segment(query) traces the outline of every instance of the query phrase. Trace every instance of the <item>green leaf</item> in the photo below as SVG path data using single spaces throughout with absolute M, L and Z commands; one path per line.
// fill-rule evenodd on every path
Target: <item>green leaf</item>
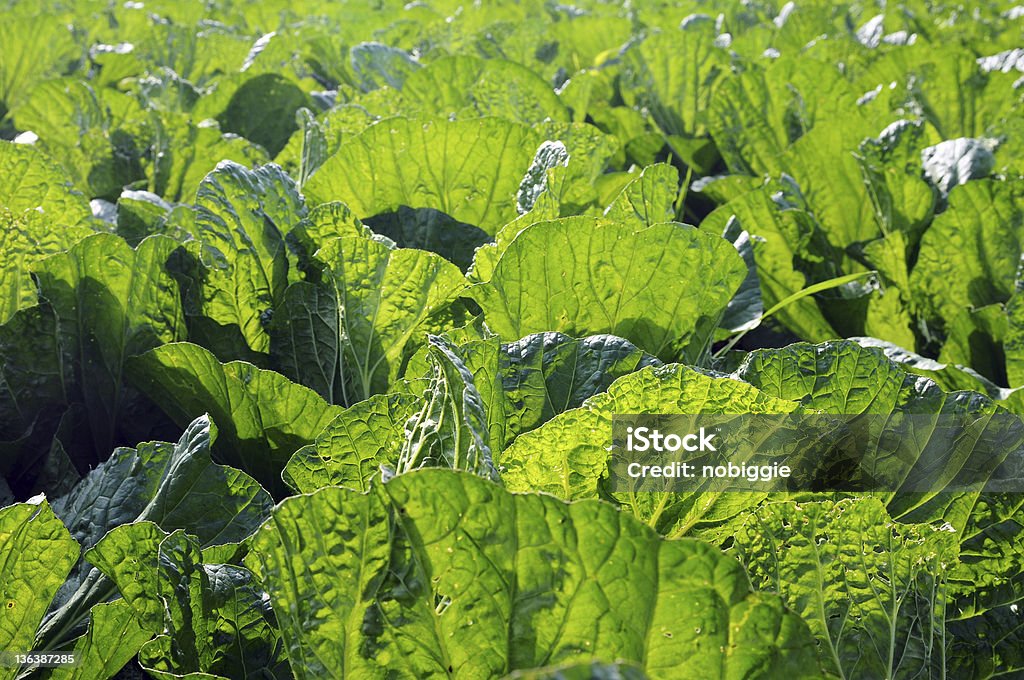
M 628 104 L 645 106 L 665 135 L 700 136 L 705 132 L 705 118 L 715 82 L 728 67 L 729 58 L 727 50 L 715 44 L 717 36 L 713 19 L 706 15 L 693 15 L 690 20 L 683 22 L 679 28 L 657 33 L 632 46 L 625 54 L 624 93 Z
M 248 535 L 263 521 L 272 502 L 270 497 L 257 481 L 239 470 L 212 462 L 211 451 L 216 432 L 208 418 L 202 417 L 191 423 L 175 446 L 162 471 L 159 484 L 136 521 L 152 521 L 169 530 L 186 529 L 205 546 L 238 541 Z M 217 498 L 217 505 L 206 505 L 199 501 L 203 498 Z
M 733 375 L 755 386 L 776 398 L 802 402 L 806 406 L 828 413 L 855 415 L 863 413 L 886 414 L 905 409 L 920 413 L 934 413 L 941 409 L 946 396 L 932 381 L 923 381 L 889 360 L 879 348 L 865 347 L 850 341 L 836 341 L 816 345 L 797 343 L 781 349 L 762 349 L 751 352 Z
M 296 677 L 385 677 L 390 673 L 419 677 L 498 677 L 515 670 L 613 657 L 638 664 L 653 676 L 692 678 L 743 677 L 755 672 L 796 677 L 820 675 L 806 627 L 768 595 L 752 594 L 741 567 L 709 545 L 693 540 L 665 541 L 607 503 L 588 501 L 569 505 L 545 495 L 515 495 L 472 474 L 446 470 L 419 470 L 394 478 L 378 496 L 331 488 L 285 501 L 255 539 L 251 561 L 269 590 Z M 337 537 L 348 549 L 329 550 L 326 542 L 302 540 L 304 536 Z M 289 605 L 296 602 L 316 603 L 301 610 Z
M 364 222 L 374 233 L 388 237 L 401 248 L 416 248 L 437 253 L 464 271 L 471 266 L 476 248 L 493 241 L 489 235 L 477 227 L 460 222 L 437 210 L 430 208 L 414 209 L 402 206 L 395 212 L 382 214 L 368 218 Z
M 359 220 L 345 204 L 338 202 L 331 202 L 318 205 L 310 210 L 307 216 L 297 223 L 286 236 L 288 247 L 296 256 L 298 269 L 302 271 L 307 281 L 318 281 L 322 278 L 320 268 L 313 258 L 315 253 L 331 239 L 346 236 L 371 236 L 372 232 Z
M 690 193 L 705 196 L 715 203 L 721 205 L 763 186 L 767 183 L 765 178 L 742 175 L 717 175 L 702 177 L 693 181 L 689 188 Z
M 588 115 L 596 118 L 601 112 L 605 112 L 609 109 L 608 102 L 614 98 L 614 75 L 611 69 L 598 69 L 588 68 L 581 70 L 576 74 L 558 90 L 559 99 L 569 108 L 573 122 L 583 122 Z
M 177 444 L 162 442 L 140 443 L 137 448 L 120 448 L 105 462 L 92 471 L 68 494 L 54 502 L 55 511 L 86 551 L 95 545 L 107 532 L 120 525 L 143 520 L 152 521 L 169 531 L 182 527 L 199 537 L 204 545 L 213 545 L 242 539 L 259 524 L 273 502 L 253 479 L 237 470 L 213 463 L 210 457 L 211 425 L 204 417 L 196 421 Z M 219 496 L 219 507 L 199 507 L 194 504 L 202 498 Z
M 883 235 L 887 225 L 879 221 L 879 215 L 886 214 L 876 206 L 864 176 L 865 172 L 860 161 L 854 154 L 860 141 L 878 134 L 871 121 L 861 116 L 858 109 L 828 125 L 816 126 L 789 147 L 779 161 L 783 171 L 794 178 L 828 241 L 835 249 L 845 249 L 851 245 L 872 240 Z M 902 207 L 913 212 L 920 211 L 917 205 Z
M 146 236 L 165 232 L 168 222 L 173 220 L 172 214 L 177 208 L 155 194 L 145 191 L 131 191 L 127 190 L 122 192 L 117 202 L 117 233 L 135 248 Z M 183 207 L 177 207 L 179 211 L 188 209 Z
M 221 163 L 203 181 L 197 194 L 196 234 L 202 245 L 200 259 L 202 264 L 201 281 L 193 283 L 198 289 L 190 310 L 201 333 L 211 334 L 227 332 L 240 333 L 245 345 L 254 352 L 265 353 L 269 348 L 269 338 L 264 327 L 263 317 L 283 296 L 289 277 L 285 237 L 305 215 L 305 208 L 295 183 L 276 165 L 269 164 L 252 171 L 229 161 Z
M 301 108 L 310 104 L 308 97 L 294 82 L 276 73 L 266 73 L 249 79 L 236 90 L 218 120 L 223 131 L 237 134 L 263 147 L 274 158 L 284 147 L 292 133 L 298 128 L 295 118 L 296 112 Z
M 245 561 L 268 590 L 285 645 L 285 651 L 296 678 L 386 677 L 380 664 L 401 664 L 410 670 L 416 668 L 405 655 L 410 654 L 417 644 L 407 646 L 405 654 L 395 654 L 385 647 L 391 637 L 388 625 L 374 599 L 389 566 L 391 523 L 388 509 L 378 494 L 362 495 L 331 486 L 313 494 L 294 497 L 284 502 L 254 538 L 254 550 Z M 327 538 L 346 549 L 329 549 Z M 321 536 L 322 540 L 307 542 L 306 536 Z M 291 606 L 302 601 L 310 606 Z M 421 588 L 421 584 L 413 583 L 410 588 Z
M 99 461 L 117 444 L 132 439 L 127 434 L 133 428 L 147 423 L 133 423 L 125 416 L 138 406 L 139 396 L 125 385 L 123 376 L 126 359 L 162 344 L 182 339 L 186 332 L 177 286 L 163 266 L 177 244 L 168 237 L 155 236 L 144 239 L 134 251 L 121 238 L 107 234 L 96 234 L 79 242 L 68 251 L 44 259 L 36 269 L 42 295 L 50 302 L 57 316 L 57 328 L 62 357 L 64 387 L 70 399 L 82 403 L 87 409 L 90 434 L 95 451 Z M 45 337 L 36 341 L 49 342 Z
M 679 190 L 679 172 L 671 165 L 658 163 L 647 167 L 624 188 L 604 212 L 604 217 L 610 220 L 623 222 L 629 220 L 635 220 L 645 227 L 674 220 L 675 214 L 675 203 Z
M 1005 364 L 1008 384 L 1013 387 L 1018 387 L 1024 385 L 1024 297 L 1021 292 L 1024 288 L 1024 281 L 1020 277 L 1021 272 L 1019 271 L 1014 293 L 1005 307 L 1006 325 L 1005 334 L 1003 338 L 1003 350 L 1005 354 Z
M 427 115 L 445 116 L 451 114 L 461 119 L 473 117 L 498 116 L 526 124 L 540 123 L 546 119 L 568 122 L 568 113 L 551 86 L 530 69 L 514 62 L 500 59 L 482 59 L 467 55 L 456 55 L 441 58 L 412 73 L 401 87 L 403 101 L 413 109 Z
M 0 281 L 0 323 L 7 323 L 19 309 L 29 308 L 38 303 L 38 290 L 30 274 L 31 269 L 41 260 L 50 255 L 66 250 L 79 240 L 90 234 L 91 230 L 78 226 L 70 226 L 64 229 L 54 229 L 42 212 L 29 210 L 17 216 L 0 207 Z
M 208 412 L 221 433 L 213 448 L 219 459 L 252 475 L 275 494 L 285 491 L 280 479 L 281 471 L 291 455 L 299 448 L 310 443 L 342 410 L 325 402 L 312 390 L 296 384 L 274 371 L 259 369 L 245 362 L 220 363 L 207 349 L 190 343 L 173 343 L 156 348 L 129 361 L 127 368 L 131 382 L 156 402 L 181 428 Z
M 324 268 L 322 285 L 299 281 L 288 288 L 282 304 L 274 312 L 273 354 L 285 375 L 315 390 L 330 403 L 353 404 L 374 394 L 383 393 L 397 379 L 407 346 L 420 340 L 418 334 L 430 329 L 430 317 L 444 313 L 464 290 L 466 283 L 456 266 L 433 254 L 413 249 L 394 249 L 372 238 L 344 237 L 329 240 L 315 256 Z
M 833 246 L 840 248 L 875 238 L 884 227 L 876 223 L 875 206 L 869 195 L 861 165 L 854 155 L 864 138 L 876 136 L 891 120 L 890 115 L 879 108 L 861 106 L 857 99 L 858 94 L 834 63 L 819 63 L 802 55 L 799 59 L 785 59 L 773 65 L 762 74 L 757 72 L 732 77 L 723 84 L 721 105 L 715 114 L 716 140 L 721 140 L 728 163 L 734 171 L 752 174 L 787 174 L 795 179 Z
M 960 621 L 953 621 L 948 624 L 950 639 L 947 663 L 947 671 L 958 676 L 987 678 L 1011 676 L 1024 668 L 1024 658 L 1020 651 L 1024 645 L 1018 614 L 1020 607 L 1017 603 L 994 608 L 983 615 Z
M 780 206 L 764 188 L 743 193 L 711 213 L 701 224 L 702 230 L 718 234 L 725 234 L 731 220 L 736 220 L 738 227 L 756 237 L 753 247 L 763 304 L 768 309 L 805 288 L 819 268 L 811 264 L 830 259 L 827 244 L 823 243 L 811 217 L 802 210 Z M 800 337 L 813 341 L 822 341 L 833 338 L 836 334 L 813 298 L 805 298 L 779 310 L 777 317 L 784 325 Z
M 754 66 L 722 78 L 710 101 L 707 114 L 708 127 L 726 164 L 732 172 L 753 175 L 774 174 L 781 170 L 779 155 L 816 125 L 829 126 L 836 115 L 856 108 L 856 97 L 836 66 L 804 55 L 795 57 L 777 59 L 765 68 Z
M 124 603 L 138 620 L 161 634 L 143 645 L 139 654 L 140 663 L 156 678 L 202 677 L 263 678 L 286 677 L 285 662 L 279 656 L 280 640 L 262 590 L 255 584 L 249 571 L 238 566 L 203 563 L 199 544 L 195 538 L 180 530 L 168 534 L 147 521 L 121 526 L 109 534 L 86 557 L 98 566 L 122 594 Z
M 625 185 L 625 174 L 608 172 L 616 154 L 620 152 L 620 142 L 593 125 L 580 123 L 562 123 L 549 121 L 533 127 L 548 140 L 547 144 L 557 143 L 564 146 L 568 155 L 564 171 L 559 171 L 558 181 L 551 182 L 547 189 L 552 199 L 556 199 L 559 207 L 559 217 L 586 212 L 592 207 L 596 209 L 608 204 L 612 200 L 606 187 L 611 185 L 612 196 Z
M 936 204 L 936 192 L 921 178 L 922 152 L 918 150 L 925 144 L 926 127 L 921 123 L 899 120 L 887 127 L 878 137 L 864 140 L 859 147 L 858 154 L 868 194 L 874 207 L 876 220 L 886 235 L 894 231 L 905 232 L 909 244 L 915 244 L 931 218 Z
M 77 664 L 56 668 L 50 675 L 51 680 L 85 680 L 114 677 L 138 652 L 143 645 L 152 638 L 155 631 L 144 627 L 136 617 L 134 612 L 124 599 L 94 606 L 90 612 L 90 624 L 87 633 L 76 641 L 73 648 Z
M 296 113 L 296 119 L 299 129 L 297 134 L 301 135 L 297 179 L 297 184 L 301 188 L 316 169 L 320 167 L 329 155 L 327 137 L 323 126 L 309 109 L 301 108 Z M 277 155 L 279 161 L 284 165 L 282 157 L 283 151 Z
M 910 241 L 913 236 L 900 231 L 891 231 L 884 237 L 865 244 L 862 251 L 863 263 L 880 274 L 881 289 L 869 301 L 864 323 L 864 332 L 903 347 L 914 349 L 918 343 L 914 330 L 915 324 L 912 315 L 913 305 L 910 290 L 908 261 L 912 252 Z
M 1019 98 L 1012 85 L 1017 78 L 1010 70 L 1001 73 L 998 68 L 987 72 L 982 68 L 976 55 L 992 49 L 988 44 L 979 45 L 972 50 L 951 50 L 946 41 L 936 41 L 920 50 L 913 63 L 908 64 L 902 79 L 913 83 L 914 105 L 920 107 L 928 121 L 934 125 L 943 139 L 962 137 L 981 137 L 988 132 L 989 127 L 1009 114 Z
M 569 154 L 564 144 L 560 141 L 553 141 L 547 140 L 540 145 L 520 184 L 516 199 L 516 204 L 518 212 L 523 215 L 534 210 L 537 206 L 538 199 L 547 191 L 550 195 L 549 182 L 556 176 L 559 180 L 559 185 L 564 182 L 565 171 L 552 172 L 558 168 L 568 166 Z M 551 196 L 557 204 L 557 193 Z M 553 181 L 550 188 L 554 188 Z
M 169 201 L 175 202 L 192 200 L 205 177 L 223 161 L 228 160 L 244 165 L 255 165 L 269 160 L 264 150 L 240 137 L 224 134 L 216 127 L 198 126 L 182 113 L 179 117 L 168 116 L 158 122 L 159 132 L 153 145 L 154 163 L 148 174 L 150 181 L 147 189 Z
M 989 494 L 981 497 L 971 513 L 961 539 L 961 560 L 952 570 L 949 581 L 956 600 L 949 613 L 949 630 L 952 636 L 948 665 L 953 671 L 966 677 L 990 677 L 1019 673 L 1024 667 L 1024 659 L 1021 655 L 1021 629 L 1018 613 L 1024 602 L 1024 552 L 1020 538 L 1024 528 L 1024 505 L 1020 494 Z
M 1024 498 L 1015 493 L 982 494 L 973 509 L 961 533 L 961 560 L 951 572 L 950 585 L 956 597 L 956 610 L 949 618 L 965 621 L 997 609 L 1021 603 L 1024 598 L 1024 549 L 1019 540 L 1024 528 Z
M 101 88 L 97 84 L 70 77 L 54 79 L 37 84 L 25 101 L 12 111 L 19 128 L 30 130 L 39 137 L 37 145 L 58 160 L 78 187 L 87 192 L 90 197 L 116 198 L 124 186 L 144 178 L 142 138 L 146 135 L 142 122 L 146 115 L 135 97 L 113 88 Z
M 624 339 L 609 335 L 599 335 L 576 339 L 560 333 L 550 332 L 530 335 L 514 343 L 500 344 L 496 338 L 470 341 L 457 349 L 471 372 L 485 404 L 492 452 L 501 452 L 519 435 L 537 428 L 562 412 L 579 407 L 588 398 L 605 391 L 619 377 L 661 362 Z
M 1000 424 L 1013 426 L 1013 421 L 989 398 L 974 392 L 942 392 L 936 384 L 889 360 L 880 348 L 862 346 L 846 340 L 813 346 L 799 343 L 780 349 L 769 349 L 752 352 L 734 374 L 775 397 L 797 401 L 809 408 L 851 416 L 861 414 L 912 414 L 962 418 L 968 416 L 983 427 L 984 437 L 991 438 L 992 445 L 974 447 L 971 438 L 952 447 L 947 442 L 939 445 L 959 460 L 966 460 L 977 451 L 990 458 L 993 450 L 1011 452 L 1021 445 L 1012 429 L 1000 432 Z M 961 533 L 979 494 L 943 491 L 949 478 L 933 472 L 934 462 L 923 461 L 916 474 L 926 474 L 934 480 L 934 489 L 927 493 L 908 493 L 894 492 L 877 494 L 892 516 L 902 522 L 948 522 Z M 919 419 L 914 436 L 922 452 L 937 432 L 925 425 L 930 419 Z M 864 420 L 869 432 L 879 432 L 889 419 L 872 418 Z
M 214 463 L 209 452 L 216 433 L 207 417 L 192 422 L 177 444 L 154 442 L 140 444 L 137 449 L 121 448 L 107 461 L 94 470 L 67 496 L 58 501 L 56 510 L 89 552 L 87 560 L 109 576 L 112 569 L 104 565 L 120 565 L 131 573 L 138 558 L 130 543 L 115 536 L 135 536 L 133 532 L 149 530 L 125 527 L 152 527 L 151 533 L 182 529 L 197 537 L 203 547 L 240 541 L 253 532 L 266 518 L 274 500 L 255 480 L 239 470 Z M 56 648 L 83 624 L 90 607 L 109 598 L 113 585 L 98 572 L 82 564 L 56 601 L 57 608 L 48 618 L 40 633 L 40 640 Z M 143 618 L 144 625 L 160 630 L 158 623 Z
M 812 295 L 835 289 L 841 290 L 845 287 L 851 287 L 855 294 L 858 289 L 854 287 L 860 280 L 868 279 L 867 290 L 871 290 L 870 281 L 874 276 L 875 272 L 859 272 L 816 283 L 808 286 L 802 290 L 795 293 L 782 300 L 768 310 L 764 310 L 758 319 L 758 323 L 770 317 L 787 306 Z M 744 330 L 732 337 L 732 338 L 725 348 L 729 349 L 747 332 Z M 749 282 L 749 272 L 748 279 L 745 284 Z M 738 297 L 732 301 L 738 301 Z
M 416 59 L 405 50 L 376 42 L 363 42 L 350 49 L 350 59 L 353 72 L 359 80 L 359 86 L 365 93 L 385 86 L 394 89 L 402 89 L 404 82 L 420 70 L 421 66 Z
M 917 262 L 910 276 L 910 284 L 919 313 L 930 324 L 936 324 L 938 328 L 951 324 L 961 311 L 1009 300 L 1013 292 L 1021 250 L 1020 242 L 1024 235 L 1023 184 L 1014 181 L 976 180 L 954 188 L 949 195 L 949 205 L 946 211 L 937 216 L 922 238 Z
M 50 304 L 44 301 L 40 305 L 20 310 L 6 323 L 0 327 L 0 440 L 15 441 L 36 428 L 45 429 L 48 422 L 56 429 L 55 417 L 67 407 L 69 397 L 64 380 L 64 366 L 55 313 Z M 22 463 L 10 452 L 0 464 L 0 473 L 8 475 Z
M 53 596 L 78 557 L 80 548 L 44 499 L 35 499 L 31 502 L 12 505 L 0 510 L 0 578 L 0 606 L 3 613 L 0 617 L 0 648 L 9 653 L 28 653 L 35 650 L 35 631 Z M 0 677 L 7 679 L 16 677 L 17 668 L 0 668 Z
M 344 201 L 361 218 L 396 210 L 400 206 L 435 208 L 462 222 L 477 226 L 491 234 L 515 216 L 513 196 L 541 140 L 538 134 L 526 126 L 495 118 L 462 121 L 397 119 L 374 125 L 358 136 L 345 141 L 337 153 L 328 159 L 302 188 L 312 205 L 334 200 Z
M 404 425 L 421 404 L 419 399 L 407 394 L 388 394 L 372 396 L 349 407 L 328 424 L 312 443 L 297 450 L 289 460 L 282 474 L 286 483 L 300 493 L 309 493 L 325 486 L 340 486 L 362 492 L 370 488 L 371 480 L 379 478 L 381 465 L 395 466 L 406 440 Z
M 708 413 L 789 413 L 797 407 L 795 403 L 774 398 L 745 383 L 726 378 L 712 378 L 680 364 L 649 367 L 618 379 L 603 393 L 590 398 L 578 408 L 563 412 L 539 428 L 517 438 L 498 458 L 505 486 L 514 491 L 544 491 L 568 500 L 597 496 L 599 481 L 607 475 L 612 419 L 614 414 L 671 413 L 691 414 Z M 636 507 L 635 513 L 649 520 L 650 509 Z
M 570 173 L 573 160 L 564 154 L 562 142 L 545 142 L 538 150 L 533 163 L 521 183 L 517 201 L 518 209 L 527 211 L 497 231 L 494 244 L 486 244 L 476 249 L 471 270 L 466 275 L 474 282 L 484 282 L 491 279 L 498 261 L 508 248 L 509 244 L 526 228 L 540 223 L 558 220 L 563 211 L 562 198 L 568 191 L 566 187 L 571 184 Z M 567 229 L 591 230 L 595 220 L 602 223 L 609 221 L 603 217 L 596 217 L 589 214 L 578 214 L 560 218 Z
M 976 308 L 962 309 L 955 313 L 945 326 L 946 333 L 945 342 L 939 351 L 938 360 L 942 362 L 968 365 L 988 379 L 1002 385 L 1008 384 L 1004 348 L 1007 341 L 1013 342 L 1010 332 L 1010 318 L 1003 303 L 994 303 Z
M 876 347 L 882 350 L 889 360 L 899 365 L 907 372 L 929 378 L 945 391 L 972 391 L 981 393 L 997 400 L 1007 398 L 1006 390 L 994 384 L 972 369 L 963 365 L 945 364 L 908 351 L 891 343 L 872 338 L 851 338 L 863 347 Z
M 429 336 L 427 354 L 432 370 L 429 384 L 423 395 L 423 406 L 409 420 L 406 426 L 406 438 L 393 473 L 387 474 L 385 478 L 422 468 L 439 467 L 468 471 L 494 481 L 499 481 L 499 475 L 493 464 L 486 410 L 481 396 L 474 383 L 473 375 L 455 350 L 443 339 L 437 336 Z
M 39 212 L 56 227 L 70 228 L 82 224 L 91 217 L 91 210 L 86 197 L 73 189 L 70 179 L 64 171 L 40 150 L 30 146 L 0 140 L 0 174 L 9 179 L 0 186 L 0 206 L 5 206 L 16 217 L 26 211 L 34 210 Z
M 161 679 L 192 677 L 197 673 L 234 678 L 288 678 L 287 663 L 280 654 L 280 636 L 273 624 L 273 613 L 249 570 L 231 565 L 203 564 L 198 542 L 183 532 L 175 531 L 160 542 L 158 553 L 158 590 L 147 594 L 150 599 L 159 601 L 163 606 L 165 633 L 144 646 L 139 655 L 140 664 L 153 676 Z
M 740 334 L 759 326 L 766 316 L 765 308 L 761 293 L 761 285 L 755 253 L 756 245 L 764 242 L 758 237 L 753 237 L 741 227 L 738 220 L 732 218 L 727 222 L 722 237 L 731 242 L 742 258 L 747 269 L 745 277 L 734 297 L 730 300 L 719 326 L 719 335 Z M 772 309 L 780 310 L 800 299 L 789 296 Z
M 747 273 L 743 262 L 731 244 L 716 235 L 711 235 L 683 225 L 661 224 L 635 232 L 633 225 L 592 221 L 585 232 L 572 219 L 538 223 L 519 233 L 500 257 L 490 281 L 474 288 L 474 297 L 483 309 L 488 325 L 505 340 L 515 340 L 531 333 L 553 330 L 576 336 L 600 333 L 617 334 L 665 361 L 680 357 L 697 362 L 707 350 L 713 333 L 728 303 Z
M 11 12 L 0 27 L 0 44 L 6 45 L 5 56 L 0 65 L 0 121 L 6 118 L 8 111 L 16 106 L 32 89 L 38 81 L 65 68 L 68 62 L 81 55 L 82 49 L 76 44 L 71 25 L 39 7 L 32 12 L 20 13 Z
M 897 524 L 876 499 L 860 499 L 835 502 L 795 502 L 769 503 L 754 511 L 735 538 L 734 551 L 747 568 L 756 587 L 780 593 L 788 605 L 805 620 L 821 643 L 822 662 L 830 671 L 851 679 L 940 674 L 944 661 L 945 585 L 958 555 L 955 533 L 925 525 Z
M 646 680 L 647 676 L 638 666 L 619 662 L 607 664 L 595 661 L 593 662 L 512 672 L 504 680 Z
M 120 593 L 123 599 L 131 608 L 141 625 L 155 631 L 164 630 L 163 604 L 152 595 L 161 593 L 159 582 L 159 545 L 168 534 L 151 521 L 138 521 L 116 527 L 106 534 L 100 542 L 85 554 L 86 561 L 95 566 L 96 582 L 101 583 L 106 597 Z
M 471 267 L 466 274 L 468 280 L 472 283 L 482 283 L 491 279 L 498 261 L 512 240 L 525 228 L 541 222 L 557 219 L 560 213 L 557 200 L 553 198 L 550 191 L 544 191 L 538 198 L 537 202 L 531 210 L 505 225 L 496 235 L 494 243 L 484 244 L 475 251 Z M 591 225 L 593 217 L 579 215 L 561 219 L 571 220 L 584 225 Z M 561 173 L 557 169 L 550 174 L 553 178 Z
M 345 139 L 357 135 L 379 119 L 363 106 L 356 102 L 344 104 L 339 103 L 315 117 L 308 109 L 301 109 L 297 112 L 296 117 L 299 128 L 292 136 L 286 146 L 275 158 L 275 162 L 285 168 L 297 181 L 300 187 L 305 185 L 309 178 L 329 157 L 338 151 Z

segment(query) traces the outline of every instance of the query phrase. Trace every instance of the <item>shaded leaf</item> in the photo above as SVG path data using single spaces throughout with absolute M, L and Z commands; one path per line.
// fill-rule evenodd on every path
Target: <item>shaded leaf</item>
M 128 415 L 138 405 L 139 395 L 125 385 L 123 376 L 126 359 L 159 345 L 185 338 L 185 325 L 177 287 L 164 266 L 176 245 L 169 237 L 155 236 L 144 239 L 134 251 L 121 238 L 108 234 L 96 234 L 77 243 L 69 251 L 52 256 L 41 262 L 36 270 L 41 292 L 56 312 L 58 340 L 61 351 L 62 378 L 68 398 L 85 405 L 91 435 L 97 461 L 102 460 L 114 446 L 131 440 L 128 431 L 146 423 L 132 423 Z
M 376 233 L 392 239 L 399 247 L 421 249 L 436 253 L 458 266 L 461 270 L 466 271 L 472 263 L 475 249 L 493 240 L 489 235 L 477 227 L 460 222 L 437 210 L 430 208 L 413 209 L 403 206 L 396 211 L 367 218 L 363 222 Z
M 465 288 L 465 281 L 456 266 L 433 254 L 418 250 L 392 248 L 376 240 L 363 237 L 345 237 L 329 240 L 315 255 L 324 268 L 322 284 L 299 282 L 289 287 L 280 306 L 275 311 L 274 355 L 286 376 L 313 389 L 330 402 L 351 405 L 374 394 L 383 393 L 398 376 L 406 346 L 421 339 L 416 335 L 429 329 L 428 320 L 449 308 Z
M 275 494 L 285 491 L 280 479 L 281 470 L 294 451 L 310 443 L 342 410 L 325 402 L 314 392 L 272 371 L 259 369 L 245 362 L 220 363 L 207 349 L 190 343 L 172 343 L 154 349 L 129 361 L 127 368 L 132 383 L 149 396 L 181 427 L 186 427 L 196 418 L 208 412 L 221 433 L 213 447 L 218 458 L 252 475 Z
M 266 73 L 248 80 L 235 91 L 219 119 L 222 131 L 237 134 L 263 147 L 271 157 L 275 157 L 285 145 L 291 135 L 298 127 L 294 116 L 301 107 L 309 105 L 308 97 L 295 83 L 276 73 Z

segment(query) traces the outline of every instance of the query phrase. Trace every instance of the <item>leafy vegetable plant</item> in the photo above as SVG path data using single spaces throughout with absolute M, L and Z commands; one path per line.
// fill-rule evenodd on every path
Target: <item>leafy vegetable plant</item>
M 308 0 L 299 1 L 4 2 L 0 32 L 0 680 L 403 678 L 514 679 L 1005 678 L 1024 677 L 1024 495 L 1014 488 L 962 488 L 937 472 L 929 490 L 640 493 L 613 485 L 613 420 L 622 414 L 830 414 L 888 422 L 949 417 L 1010 424 L 953 447 L 966 458 L 997 447 L 1004 474 L 1020 481 L 1024 436 L 1024 144 L 1022 9 L 1003 2 L 707 0 L 519 2 Z

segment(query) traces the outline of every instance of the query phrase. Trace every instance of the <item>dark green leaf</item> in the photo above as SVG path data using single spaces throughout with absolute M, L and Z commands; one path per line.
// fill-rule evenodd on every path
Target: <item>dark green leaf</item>
M 477 227 L 460 222 L 437 210 L 430 208 L 413 209 L 403 206 L 396 211 L 367 218 L 362 222 L 376 233 L 392 239 L 400 248 L 416 248 L 437 253 L 465 271 L 470 267 L 476 248 L 492 241 L 489 235 Z
M 81 241 L 66 252 L 55 255 L 41 262 L 36 271 L 42 294 L 50 303 L 56 313 L 64 386 L 69 398 L 85 405 L 95 454 L 101 461 L 114 446 L 131 439 L 126 434 L 131 428 L 146 423 L 131 423 L 126 415 L 138 406 L 139 396 L 126 386 L 123 379 L 124 367 L 128 358 L 162 344 L 185 338 L 185 324 L 176 285 L 164 265 L 177 244 L 167 237 L 155 236 L 144 239 L 134 251 L 121 238 L 107 234 L 96 234 Z M 53 342 L 45 337 L 32 342 Z
M 269 73 L 257 76 L 247 81 L 236 90 L 226 108 L 219 118 L 220 126 L 225 132 L 237 134 L 263 147 L 272 158 L 285 146 L 290 136 L 298 127 L 294 117 L 299 108 L 309 105 L 308 97 L 294 82 L 278 74 Z
M 284 465 L 295 450 L 310 443 L 342 410 L 325 402 L 313 391 L 290 381 L 280 374 L 239 361 L 223 364 L 211 353 L 200 346 L 189 343 L 173 343 L 156 348 L 129 361 L 128 374 L 133 384 L 158 403 L 182 428 L 207 411 L 221 432 L 213 448 L 218 458 L 251 474 L 273 493 L 284 492 L 280 476 Z
M 924 525 L 897 524 L 876 499 L 858 499 L 833 502 L 784 502 L 767 504 L 753 512 L 735 538 L 734 551 L 747 568 L 756 587 L 781 594 L 789 607 L 800 614 L 820 641 L 823 666 L 845 678 L 871 678 L 942 674 L 944 659 L 946 582 L 957 559 L 956 533 Z
M 430 317 L 444 313 L 464 290 L 466 283 L 456 266 L 433 254 L 413 249 L 394 249 L 372 238 L 344 237 L 329 240 L 315 255 L 324 268 L 322 285 L 299 281 L 288 288 L 282 304 L 275 310 L 273 354 L 286 375 L 313 389 L 330 402 L 351 405 L 374 394 L 383 393 L 397 379 L 407 346 L 422 340 L 416 335 L 430 329 Z

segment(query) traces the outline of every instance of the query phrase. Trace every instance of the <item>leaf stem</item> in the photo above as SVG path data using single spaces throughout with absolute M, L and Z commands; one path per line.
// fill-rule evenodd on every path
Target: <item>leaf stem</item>
M 764 312 L 756 325 L 741 331 L 732 336 L 727 344 L 713 354 L 713 358 L 717 360 L 731 349 L 751 330 L 759 326 L 761 322 L 787 306 L 799 300 L 814 294 L 838 287 L 857 280 L 877 275 L 877 271 L 871 270 L 837 277 L 808 286 L 788 296 Z

